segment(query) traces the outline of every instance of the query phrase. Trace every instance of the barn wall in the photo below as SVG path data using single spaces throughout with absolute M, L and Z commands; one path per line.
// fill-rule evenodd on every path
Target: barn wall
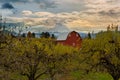
M 63 41 L 58 40 L 57 43 L 70 46 L 74 47 L 81 48 L 82 40 L 82 39 L 78 33 L 74 31 L 70 32 L 72 33 L 69 33 L 66 40 L 61 40 Z

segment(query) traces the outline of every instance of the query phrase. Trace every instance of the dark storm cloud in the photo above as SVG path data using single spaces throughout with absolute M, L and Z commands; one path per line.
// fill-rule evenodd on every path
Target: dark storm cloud
M 28 2 L 30 0 L 0 0 L 0 2 Z
M 33 2 L 40 4 L 40 8 L 52 8 L 56 7 L 56 1 L 50 0 L 0 0 L 1 3 L 9 2 L 7 3 L 11 2 L 15 3 L 18 2 L 22 3 Z
M 45 8 L 55 8 L 57 3 L 55 1 L 51 0 L 36 0 L 36 2 L 40 3 L 40 7 Z
M 5 3 L 0 7 L 3 9 L 14 9 L 13 5 L 9 3 Z
M 104 16 L 105 15 L 113 17 L 118 17 L 120 13 L 118 10 L 116 13 L 115 9 L 111 9 L 107 11 L 100 11 L 99 14 Z

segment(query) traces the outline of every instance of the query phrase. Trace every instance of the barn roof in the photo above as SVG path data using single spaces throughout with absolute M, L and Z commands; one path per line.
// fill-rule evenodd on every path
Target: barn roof
M 57 40 L 66 40 L 69 33 L 70 32 L 63 32 L 65 33 L 61 33 L 58 37 Z

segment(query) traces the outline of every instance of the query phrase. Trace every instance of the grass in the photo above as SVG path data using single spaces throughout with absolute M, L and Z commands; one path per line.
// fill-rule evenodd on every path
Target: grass
M 111 76 L 109 74 L 105 73 L 93 73 L 85 74 L 79 71 L 75 71 L 77 72 L 72 72 L 71 74 L 74 78 L 76 80 L 113 80 Z
M 85 74 L 81 71 L 76 71 L 72 72 L 68 75 L 64 75 L 64 78 L 63 76 L 60 78 L 56 80 L 113 80 L 111 76 L 109 74 L 105 73 L 99 73 L 101 72 L 97 73 L 98 72 L 94 73 L 92 72 L 88 74 Z M 17 73 L 13 73 L 9 76 L 11 76 L 11 80 L 27 80 L 27 78 L 22 76 Z M 43 77 L 42 75 L 40 79 L 37 80 L 46 80 L 46 77 L 48 80 L 48 76 L 47 75 L 43 75 Z

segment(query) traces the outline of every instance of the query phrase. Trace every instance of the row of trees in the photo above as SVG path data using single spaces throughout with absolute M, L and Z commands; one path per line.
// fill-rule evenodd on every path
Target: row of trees
M 67 47 L 62 45 L 57 45 L 52 41 L 54 40 L 49 39 L 41 38 L 43 39 L 29 38 L 13 38 L 9 36 L 5 36 L 4 41 L 3 43 L 1 39 L 0 46 L 0 70 L 1 74 L 0 78 L 4 80 L 11 80 L 14 78 L 9 74 L 14 73 L 15 73 L 21 76 L 25 76 L 25 80 L 26 80 L 27 77 L 27 80 L 38 80 L 42 77 L 41 76 L 45 75 L 47 79 L 54 80 L 57 78 L 55 76 L 60 74 L 62 73 L 64 74 L 67 69 L 68 71 L 67 67 L 70 60 L 71 62 L 71 57 L 74 55 L 71 53 L 76 53 L 77 51 L 78 50 L 71 47 Z M 11 76 L 8 76 L 9 75 Z
M 115 80 L 119 80 L 120 76 L 120 33 L 118 32 L 106 31 L 108 32 L 104 32 L 98 33 L 94 39 L 87 38 L 83 40 L 82 44 L 82 48 L 80 50 L 75 48 L 61 45 L 55 43 L 54 40 L 50 39 L 42 38 L 38 39 L 34 38 L 13 38 L 9 36 L 5 36 L 1 38 L 0 39 L 0 78 L 4 80 L 9 80 L 13 79 L 13 76 L 11 76 L 11 73 L 17 74 L 21 76 L 26 76 L 21 79 L 24 80 L 23 78 L 27 79 L 28 80 L 39 80 L 43 78 L 50 80 L 59 80 L 60 76 L 64 74 L 69 74 L 70 72 L 79 71 L 85 73 L 82 75 L 87 74 L 88 74 L 91 72 L 103 72 L 107 73 L 112 76 L 113 79 Z M 82 78 L 81 78 L 77 80 L 83 79 L 84 75 Z
M 55 39 L 55 35 L 53 33 L 51 36 L 49 32 L 42 32 L 39 36 L 39 37 L 44 38 L 50 38 Z M 36 36 L 36 34 L 34 32 L 32 33 L 29 31 L 26 36 L 25 32 L 24 34 L 23 32 L 22 37 L 24 37 L 35 38 Z

